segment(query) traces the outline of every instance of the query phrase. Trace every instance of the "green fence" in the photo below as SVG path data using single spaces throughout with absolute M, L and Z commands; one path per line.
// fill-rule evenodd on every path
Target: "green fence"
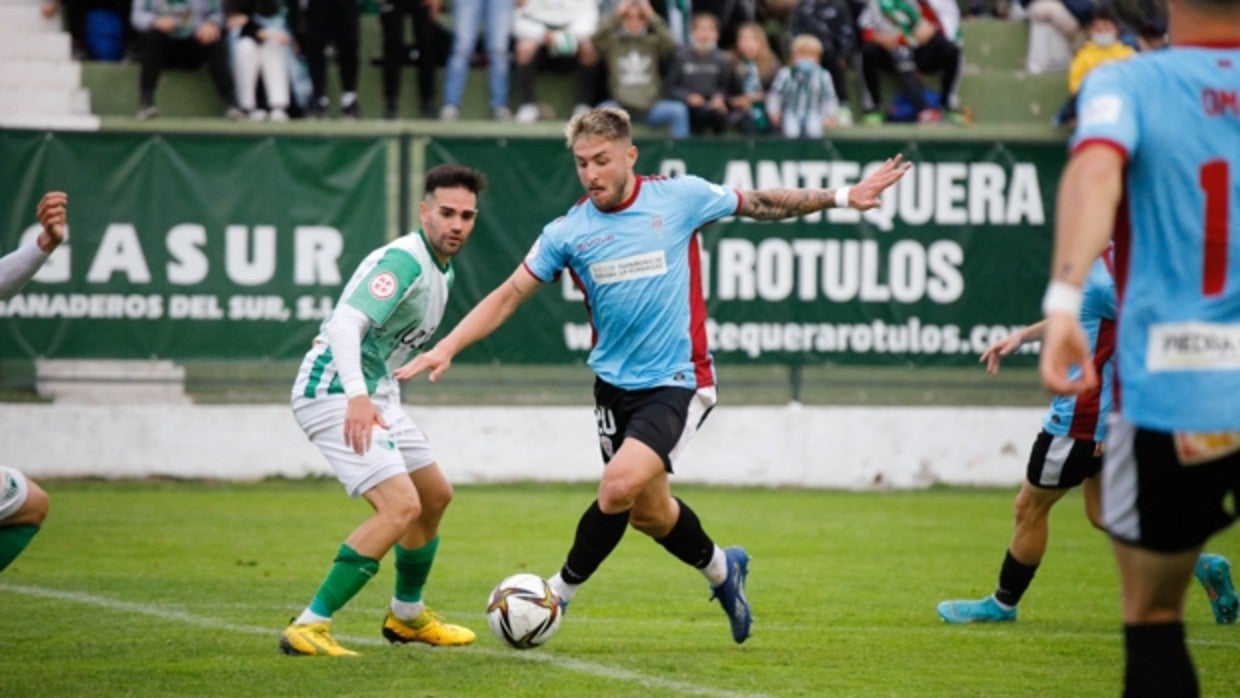
M 9 250 L 37 230 L 31 212 L 44 189 L 66 189 L 71 195 L 71 239 L 22 293 L 0 305 L 0 358 L 289 359 L 299 357 L 356 262 L 416 215 L 415 198 L 423 169 L 439 162 L 462 162 L 486 171 L 492 184 L 482 198 L 478 230 L 458 260 L 457 284 L 446 323 L 451 324 L 514 269 L 546 223 L 563 213 L 581 194 L 570 157 L 559 139 L 421 138 L 406 134 L 353 137 L 174 134 L 55 134 L 0 130 L 0 177 L 10 194 L 0 204 L 0 249 Z M 722 362 L 945 366 L 972 364 L 987 343 L 1036 316 L 1050 251 L 1055 186 L 1065 156 L 1060 143 L 877 139 L 830 143 L 797 141 L 641 141 L 638 170 L 650 174 L 695 174 L 738 189 L 840 185 L 853 182 L 888 156 L 900 151 L 917 166 L 875 212 L 833 211 L 788 222 L 721 220 L 703 230 L 704 276 L 714 354 Z M 556 284 L 531 301 L 521 315 L 460 359 L 473 362 L 576 363 L 589 351 L 590 331 L 581 300 L 568 284 Z

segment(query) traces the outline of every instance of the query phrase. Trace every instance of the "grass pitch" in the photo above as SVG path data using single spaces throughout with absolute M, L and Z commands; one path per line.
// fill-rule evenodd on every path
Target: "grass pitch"
M 743 544 L 753 557 L 748 590 L 756 618 L 751 640 L 737 647 L 702 578 L 633 530 L 576 599 L 558 634 L 543 649 L 512 651 L 490 635 L 482 612 L 488 592 L 503 576 L 522 569 L 548 576 L 562 562 L 579 514 L 593 497 L 593 485 L 462 486 L 443 526 L 443 543 L 426 595 L 433 608 L 479 632 L 479 643 L 469 648 L 392 647 L 380 640 L 379 627 L 392 582 L 390 555 L 376 579 L 335 618 L 336 637 L 364 655 L 355 659 L 289 658 L 277 652 L 278 631 L 311 597 L 339 543 L 367 511 L 364 503 L 346 498 L 331 480 L 245 484 L 48 482 L 53 515 L 29 548 L 0 578 L 0 696 L 651 696 L 1115 696 L 1123 667 L 1116 574 L 1107 541 L 1084 520 L 1079 492 L 1069 495 L 1053 513 L 1051 548 L 1014 624 L 956 627 L 939 622 L 933 608 L 941 599 L 980 597 L 992 590 L 1009 535 L 1012 491 L 951 489 L 880 493 L 680 487 L 677 492 L 696 509 L 717 542 Z M 1216 627 L 1201 589 L 1192 588 L 1187 611 L 1190 644 L 1205 696 L 1240 695 L 1240 627 Z M 1233 529 L 1215 539 L 1209 548 L 1240 561 L 1240 537 Z

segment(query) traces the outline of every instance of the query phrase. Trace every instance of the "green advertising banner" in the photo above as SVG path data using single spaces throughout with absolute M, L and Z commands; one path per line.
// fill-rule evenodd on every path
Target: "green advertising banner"
M 379 138 L 317 138 L 244 136 L 0 131 L 0 178 L 6 193 L 0 200 L 0 253 L 9 251 L 38 233 L 34 212 L 42 193 L 53 188 L 70 193 L 70 238 L 16 297 L 0 302 L 0 357 L 95 358 L 295 358 L 302 354 L 354 267 L 366 253 L 386 240 L 387 141 Z
M 714 357 L 723 362 L 971 365 L 992 341 L 1037 318 L 1051 253 L 1054 196 L 1066 155 L 1061 144 L 970 141 L 640 141 L 639 174 L 694 175 L 741 190 L 786 187 L 835 187 L 857 182 L 870 169 L 899 152 L 915 166 L 873 211 L 835 210 L 788 221 L 721 220 L 702 230 L 705 291 L 711 319 L 708 329 Z M 561 140 L 436 139 L 427 146 L 427 165 L 457 161 L 486 171 L 491 183 L 482 200 L 478 229 L 458 261 L 457 288 L 447 326 L 514 270 L 545 224 L 562 214 L 583 194 L 571 157 Z M 583 360 L 592 337 L 581 297 L 564 276 L 563 282 L 543 291 L 489 339 L 462 355 L 460 360 L 547 363 Z

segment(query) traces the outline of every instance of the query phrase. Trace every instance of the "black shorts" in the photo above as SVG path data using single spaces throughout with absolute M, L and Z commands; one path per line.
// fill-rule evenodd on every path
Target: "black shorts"
M 1066 489 L 1079 486 L 1086 478 L 1098 475 L 1102 466 L 1102 459 L 1095 441 L 1075 439 L 1067 436 L 1055 436 L 1042 429 L 1035 440 L 1027 467 L 1026 480 L 1033 486 L 1049 489 Z
M 601 451 L 604 463 L 608 463 L 621 446 L 625 438 L 633 438 L 648 446 L 660 456 L 668 473 L 672 472 L 674 455 L 691 438 L 714 405 L 714 388 L 696 391 L 687 388 L 661 387 L 632 391 L 624 390 L 596 378 L 594 391 L 595 397 L 595 412 Z
M 1216 447 L 1217 456 L 1199 450 L 1200 458 L 1181 457 L 1175 434 L 1141 428 L 1131 424 L 1118 415 L 1112 415 L 1107 443 L 1106 464 L 1103 475 L 1102 502 L 1103 522 L 1109 533 L 1118 540 L 1158 552 L 1171 553 L 1183 552 L 1203 545 L 1210 536 L 1230 525 L 1237 517 L 1237 505 L 1240 501 L 1240 450 Z

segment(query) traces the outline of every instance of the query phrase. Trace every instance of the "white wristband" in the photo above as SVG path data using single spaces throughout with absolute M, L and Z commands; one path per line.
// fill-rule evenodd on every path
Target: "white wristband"
M 1075 317 L 1079 316 L 1083 299 L 1082 291 L 1069 283 L 1061 281 L 1052 281 L 1048 286 L 1041 306 L 1045 316 L 1055 312 L 1059 312 L 1069 314 Z
M 834 206 L 837 208 L 849 208 L 849 196 L 851 188 L 850 186 L 845 186 L 836 189 L 834 196 Z

